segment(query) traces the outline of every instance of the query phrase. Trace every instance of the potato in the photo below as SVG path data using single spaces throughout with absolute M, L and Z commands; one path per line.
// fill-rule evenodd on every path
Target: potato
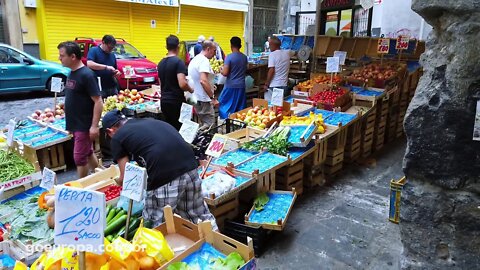
M 140 257 L 139 262 L 140 270 L 152 270 L 156 269 L 155 267 L 156 263 L 155 261 L 152 257 L 146 256 L 141 258 Z

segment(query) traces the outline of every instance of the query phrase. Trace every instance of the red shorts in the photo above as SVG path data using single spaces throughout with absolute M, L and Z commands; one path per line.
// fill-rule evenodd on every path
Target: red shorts
M 74 143 L 74 161 L 77 166 L 83 166 L 87 165 L 88 161 L 88 157 L 93 154 L 93 144 L 91 140 L 90 139 L 89 133 L 87 130 L 86 132 L 82 131 L 75 131 L 74 133 L 73 131 Z

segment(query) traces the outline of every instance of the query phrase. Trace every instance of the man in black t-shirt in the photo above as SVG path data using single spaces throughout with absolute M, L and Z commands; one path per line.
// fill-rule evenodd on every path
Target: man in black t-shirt
M 193 94 L 193 89 L 189 86 L 185 77 L 186 75 L 186 67 L 183 61 L 177 57 L 179 48 L 179 38 L 173 35 L 171 35 L 166 38 L 166 45 L 168 52 L 167 56 L 158 63 L 158 72 L 161 88 L 161 110 L 165 117 L 165 121 L 167 122 L 179 130 L 182 124 L 178 120 L 180 115 L 180 111 L 182 103 L 185 102 L 184 91 L 187 91 Z
M 58 45 L 59 53 L 59 59 L 63 66 L 70 68 L 71 72 L 67 79 L 65 86 L 65 103 L 66 129 L 73 134 L 74 140 L 74 160 L 77 167 L 77 173 L 80 178 L 87 176 L 90 168 L 92 170 L 98 166 L 98 161 L 93 152 L 93 141 L 98 137 L 99 133 L 98 125 L 102 110 L 103 104 L 98 85 L 94 72 L 84 65 L 81 60 L 81 50 L 77 43 L 71 42 L 63 42 Z
M 191 147 L 172 126 L 162 121 L 147 118 L 127 120 L 117 109 L 106 113 L 102 120 L 102 125 L 106 132 L 111 138 L 111 148 L 113 159 L 117 161 L 120 169 L 119 185 L 123 183 L 126 163 L 130 161 L 130 157 L 147 170 L 147 193 L 143 215 L 144 219 L 151 220 L 156 227 L 163 222 L 163 207 L 167 205 L 171 206 L 175 213 L 195 223 L 199 220 L 210 220 L 216 229 L 216 223 L 203 198 L 201 191 L 201 182 L 197 169 L 198 165 Z

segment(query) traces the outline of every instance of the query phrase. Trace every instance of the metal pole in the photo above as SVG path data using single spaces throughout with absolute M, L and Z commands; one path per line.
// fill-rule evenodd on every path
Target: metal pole
M 317 0 L 316 7 L 315 29 L 314 38 L 313 60 L 313 63 L 311 63 L 311 72 L 316 72 L 317 70 L 317 65 L 316 48 L 318 46 L 317 41 L 318 43 L 318 37 L 320 28 L 321 18 L 321 3 L 324 1 L 322 0 Z

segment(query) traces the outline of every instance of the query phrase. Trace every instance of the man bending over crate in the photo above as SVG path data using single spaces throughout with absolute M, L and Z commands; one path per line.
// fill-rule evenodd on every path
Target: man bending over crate
M 182 217 L 196 223 L 200 220 L 210 220 L 213 228 L 217 229 L 215 218 L 210 212 L 203 198 L 201 191 L 201 181 L 197 169 L 198 165 L 191 147 L 184 140 L 175 128 L 166 122 L 148 118 L 127 120 L 117 109 L 106 113 L 102 120 L 102 124 L 111 140 L 111 148 L 113 159 L 117 161 L 120 169 L 120 176 L 117 182 L 122 185 L 126 163 L 130 161 L 130 157 L 147 170 L 147 192 L 143 214 L 144 218 L 153 222 L 156 227 L 164 221 L 163 212 L 163 206 L 170 205 L 174 211 Z
M 81 60 L 82 54 L 79 45 L 75 42 L 63 42 L 58 45 L 59 55 L 59 59 L 63 66 L 70 68 L 71 72 L 67 79 L 64 90 L 65 92 L 65 103 L 66 129 L 73 134 L 74 142 L 74 160 L 77 167 L 77 173 L 80 179 L 87 176 L 89 171 L 98 167 L 98 161 L 93 150 L 93 142 L 99 135 L 99 128 L 98 126 L 103 106 L 100 90 L 94 72 L 84 65 Z

